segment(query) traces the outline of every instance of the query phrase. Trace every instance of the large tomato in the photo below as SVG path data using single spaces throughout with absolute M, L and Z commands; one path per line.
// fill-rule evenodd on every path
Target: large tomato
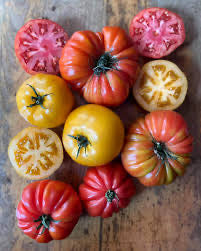
M 15 43 L 15 51 L 16 55 L 25 71 L 30 74 L 41 73 L 59 74 L 59 60 L 61 55 L 61 51 L 65 44 L 68 38 L 67 34 L 61 26 L 54 22 L 50 20 L 44 19 L 35 19 L 29 21 L 24 25 L 20 29 L 16 34 Z
M 152 8 L 144 9 L 135 16 L 132 21 L 130 25 L 130 35 L 133 41 L 135 47 L 140 54 L 147 57 L 154 58 L 160 58 L 165 56 L 169 54 L 175 50 L 179 46 L 184 42 L 185 38 L 185 29 L 183 21 L 181 17 L 173 12 L 163 8 L 154 7 Z
M 70 185 L 60 181 L 46 180 L 34 182 L 25 187 L 23 191 L 21 200 L 18 205 L 16 213 L 19 228 L 27 235 L 38 242 L 46 243 L 52 240 L 58 240 L 66 238 L 72 231 L 78 221 L 82 211 L 81 203 L 79 198 L 77 194 Z
M 80 197 L 83 202 L 88 213 L 92 216 L 100 216 L 104 218 L 111 217 L 113 213 L 117 213 L 122 208 L 127 207 L 129 203 L 131 198 L 136 192 L 135 187 L 132 180 L 123 168 L 121 164 L 117 163 L 110 163 L 110 164 L 103 166 L 89 168 L 84 178 L 84 183 L 80 185 L 79 190 Z
M 132 46 L 130 41 L 125 31 L 119 27 L 104 27 L 102 32 L 95 33 L 91 31 L 81 31 L 75 32 L 67 43 L 62 51 L 62 55 L 59 62 L 61 75 L 65 79 L 76 89 L 80 90 L 86 100 L 90 103 L 94 103 L 109 106 L 116 106 L 124 102 L 128 95 L 129 91 L 129 87 L 133 86 L 138 74 L 139 68 L 137 62 L 137 55 L 135 50 Z
M 16 97 L 17 106 L 20 114 L 23 118 L 32 124 L 40 127 L 51 128 L 56 127 L 64 123 L 68 115 L 72 109 L 74 102 L 74 98 L 71 91 L 64 80 L 58 76 L 46 74 L 36 74 L 30 78 L 25 81 L 21 86 L 18 91 Z
M 109 109 L 105 107 L 93 104 L 90 104 L 81 106 L 73 111 L 68 117 L 64 127 L 63 136 L 63 143 L 65 148 L 67 152 L 73 160 L 83 165 L 88 166 L 97 166 L 106 164 L 113 160 L 120 152 L 123 145 L 124 139 L 124 127 L 122 122 L 118 116 L 114 112 Z
M 131 125 L 127 136 L 125 145 L 122 152 L 122 161 L 125 168 L 133 177 L 138 177 L 140 182 L 146 186 L 151 186 L 171 183 L 177 175 L 182 176 L 185 171 L 185 167 L 190 163 L 190 154 L 192 151 L 192 145 L 193 139 L 188 132 L 186 123 L 181 115 L 172 111 L 155 111 L 141 118 Z

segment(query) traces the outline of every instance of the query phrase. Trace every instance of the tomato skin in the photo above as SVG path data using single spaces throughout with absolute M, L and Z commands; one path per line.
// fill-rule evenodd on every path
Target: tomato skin
M 104 27 L 102 32 L 95 33 L 91 31 L 81 31 L 75 32 L 67 43 L 62 51 L 62 55 L 59 62 L 61 75 L 65 79 L 71 84 L 73 88 L 80 91 L 87 102 L 108 106 L 117 106 L 124 102 L 128 95 L 129 89 L 135 82 L 139 72 L 139 67 L 137 61 L 138 56 L 135 50 L 131 44 L 130 40 L 124 30 L 119 27 Z M 106 71 L 99 74 L 96 71 L 99 59 L 107 53 L 109 53 L 112 64 Z M 107 59 L 106 57 L 102 62 Z
M 39 73 L 59 74 L 59 68 L 58 61 L 61 55 L 61 51 L 68 38 L 68 35 L 60 25 L 48 19 L 34 19 L 29 21 L 20 28 L 16 35 L 15 40 L 15 52 L 18 59 L 23 69 L 28 73 L 32 75 Z M 40 68 L 37 64 L 37 60 L 44 62 L 45 58 L 51 61 L 46 61 L 45 69 L 38 69 Z M 49 33 L 46 37 L 46 30 L 50 29 Z M 34 58 L 37 51 L 39 55 L 36 57 L 36 61 Z M 44 31 L 45 29 L 44 35 L 41 31 L 42 27 Z M 30 57 L 34 60 L 31 62 Z M 36 70 L 34 67 L 39 67 Z
M 124 127 L 122 122 L 118 116 L 113 112 L 109 109 L 105 107 L 93 104 L 87 104 L 79 107 L 72 112 L 68 117 L 65 124 L 63 134 L 63 143 L 65 149 L 72 159 L 80 164 L 87 166 L 97 166 L 106 164 L 113 160 L 120 152 L 123 145 L 124 139 Z M 77 157 L 78 149 L 78 141 L 71 137 L 80 135 L 84 136 L 90 142 L 86 148 L 86 153 L 84 146 L 80 151 L 79 155 Z
M 167 9 L 163 8 L 155 7 L 144 9 L 137 14 L 132 20 L 130 24 L 129 32 L 131 37 L 133 41 L 134 46 L 141 55 L 146 57 L 158 59 L 168 55 L 172 52 L 184 42 L 185 38 L 185 29 L 183 21 L 181 17 L 175 13 Z
M 86 174 L 84 178 L 84 183 L 81 184 L 79 188 L 79 193 L 80 197 L 84 204 L 85 208 L 90 216 L 101 216 L 102 218 L 106 218 L 111 217 L 114 213 L 118 213 L 121 208 L 127 207 L 130 201 L 131 197 L 135 195 L 136 191 L 134 184 L 132 180 L 125 171 L 120 163 L 114 162 L 103 166 L 95 167 L 88 168 Z M 108 201 L 105 195 L 108 190 L 114 191 L 116 195 L 111 202 Z
M 64 123 L 68 115 L 72 109 L 74 104 L 74 98 L 71 91 L 64 80 L 58 76 L 46 74 L 36 74 L 28 79 L 22 84 L 17 93 L 16 98 L 17 105 L 20 115 L 26 120 L 33 125 L 40 127 L 49 128 L 53 128 L 58 126 Z M 48 94 L 44 99 L 42 106 L 38 105 L 31 107 L 27 107 L 34 103 L 32 96 L 36 97 L 36 95 L 30 86 L 34 87 L 40 96 Z
M 27 235 L 31 238 L 36 240 L 37 242 L 46 243 L 52 240 L 58 240 L 66 238 L 70 234 L 77 223 L 82 212 L 82 208 L 80 200 L 77 194 L 70 185 L 60 181 L 46 180 L 34 182 L 26 186 L 23 191 L 21 200 L 18 205 L 16 212 L 16 216 L 18 220 L 18 227 Z M 43 234 L 41 234 L 43 227 L 37 229 L 40 223 L 41 222 L 33 222 L 36 220 L 42 215 L 50 215 L 53 220 Z
M 184 174 L 186 166 L 190 163 L 190 154 L 192 151 L 192 146 L 193 138 L 188 132 L 186 123 L 181 115 L 175 112 L 165 110 L 167 111 L 155 111 L 150 113 L 143 118 L 141 118 L 131 125 L 127 135 L 125 144 L 121 155 L 124 168 L 133 176 L 138 178 L 140 182 L 146 186 L 152 186 L 172 183 L 178 174 L 180 176 Z

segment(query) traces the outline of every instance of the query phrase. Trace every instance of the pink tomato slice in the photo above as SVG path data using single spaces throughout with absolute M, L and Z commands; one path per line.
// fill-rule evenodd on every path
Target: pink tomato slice
M 23 26 L 20 29 L 17 33 L 15 40 L 15 51 L 16 55 L 25 71 L 31 74 L 39 73 L 59 74 L 59 65 L 58 63 L 61 55 L 61 51 L 65 44 L 68 38 L 67 34 L 61 26 L 54 22 L 50 20 L 44 19 L 35 19 L 31 20 Z
M 184 24 L 182 18 L 178 15 L 166 9 L 154 7 L 155 8 L 151 8 L 145 9 L 138 13 L 133 19 L 130 25 L 130 35 L 136 48 L 141 55 L 152 58 L 160 58 L 165 56 L 169 54 L 175 50 L 179 46 L 184 42 L 185 38 L 185 29 Z

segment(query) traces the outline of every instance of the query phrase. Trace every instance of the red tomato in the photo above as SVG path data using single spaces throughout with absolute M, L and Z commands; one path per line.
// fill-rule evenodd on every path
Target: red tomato
M 137 77 L 139 71 L 139 67 L 136 61 L 137 59 L 137 54 L 130 41 L 125 31 L 119 27 L 104 27 L 102 32 L 95 33 L 91 31 L 81 31 L 75 32 L 67 43 L 62 51 L 62 55 L 59 64 L 62 77 L 68 81 L 72 85 L 74 89 L 80 90 L 86 100 L 90 103 L 94 103 L 109 106 L 116 106 L 124 102 L 128 95 L 129 89 L 134 83 Z
M 131 175 L 138 178 L 140 182 L 146 186 L 152 186 L 171 183 L 178 174 L 180 176 L 184 174 L 186 166 L 190 163 L 190 154 L 192 151 L 192 145 L 193 139 L 188 132 L 186 123 L 180 114 L 172 111 L 155 111 L 141 118 L 131 125 L 128 133 L 126 142 L 122 152 L 122 161 L 125 168 Z
M 152 58 L 160 58 L 170 54 L 173 51 L 184 42 L 185 38 L 185 31 L 184 24 L 182 18 L 178 15 L 166 9 L 162 8 L 154 8 L 145 9 L 138 13 L 133 19 L 130 25 L 130 35 L 136 48 L 141 55 Z
M 86 174 L 84 178 L 84 183 L 80 185 L 79 189 L 80 197 L 84 204 L 86 209 L 91 216 L 100 216 L 103 218 L 111 217 L 113 213 L 117 213 L 122 208 L 127 207 L 129 203 L 131 198 L 136 192 L 136 190 L 132 180 L 128 175 L 123 168 L 121 164 L 117 163 L 111 163 L 106 165 L 97 167 L 88 168 Z
M 25 187 L 23 191 L 21 200 L 18 205 L 16 214 L 18 221 L 18 225 L 23 231 L 27 235 L 38 242 L 46 243 L 52 240 L 58 240 L 66 238 L 72 231 L 74 227 L 78 221 L 82 211 L 81 203 L 79 198 L 77 194 L 70 185 L 60 181 L 46 180 L 34 182 Z
M 23 26 L 20 29 L 17 33 L 15 40 L 15 51 L 16 55 L 25 71 L 30 74 L 41 73 L 59 74 L 59 64 L 58 62 L 61 55 L 61 51 L 65 44 L 68 38 L 67 34 L 61 26 L 54 22 L 50 20 L 42 19 L 34 19 L 36 20 L 31 20 Z

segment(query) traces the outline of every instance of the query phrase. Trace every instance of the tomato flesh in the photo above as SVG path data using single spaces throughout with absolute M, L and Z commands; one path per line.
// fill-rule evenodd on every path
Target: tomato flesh
M 134 44 L 139 53 L 144 56 L 152 58 L 160 58 L 169 54 L 173 51 L 184 42 L 185 38 L 185 31 L 184 24 L 180 16 L 166 9 L 160 8 L 149 8 L 142 11 L 135 16 L 132 21 L 130 27 L 130 34 Z
M 44 73 L 59 74 L 59 67 L 58 62 L 61 55 L 61 51 L 65 44 L 67 40 L 68 36 L 67 34 L 61 26 L 50 20 L 40 19 L 31 20 L 21 28 L 18 32 L 16 36 L 15 43 L 15 51 L 18 58 L 22 66 L 28 73 L 33 74 L 39 72 Z

